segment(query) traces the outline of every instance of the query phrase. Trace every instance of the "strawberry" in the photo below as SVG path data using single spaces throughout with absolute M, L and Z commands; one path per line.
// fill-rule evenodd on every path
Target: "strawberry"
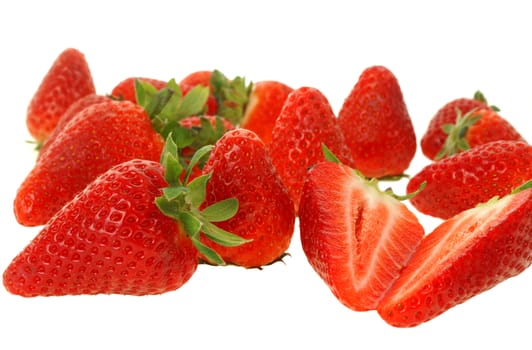
M 415 215 L 389 191 L 379 191 L 377 179 L 367 179 L 357 171 L 345 165 L 334 162 L 320 162 L 310 169 L 304 184 L 299 210 L 300 235 L 302 248 L 311 266 L 323 280 L 337 299 L 348 308 L 358 311 L 374 310 L 381 299 L 397 278 L 423 237 L 424 230 Z
M 444 130 L 444 125 L 449 124 L 455 124 L 458 116 L 457 113 L 461 115 L 465 115 L 476 109 L 490 108 L 498 112 L 498 108 L 494 106 L 488 106 L 485 96 L 479 91 L 477 91 L 472 98 L 464 98 L 466 97 L 457 98 L 448 102 L 441 107 L 430 120 L 429 124 L 420 141 L 420 146 L 423 153 L 428 159 L 432 160 L 436 159 L 437 155 L 442 151 L 448 135 Z
M 135 295 L 158 294 L 175 290 L 188 281 L 197 269 L 199 254 L 198 249 L 211 258 L 213 262 L 223 263 L 219 256 L 201 244 L 199 228 L 223 244 L 242 244 L 243 240 L 214 226 L 208 219 L 225 219 L 235 213 L 238 203 L 232 198 L 220 205 L 214 205 L 199 212 L 205 190 L 205 180 L 187 185 L 179 181 L 181 169 L 177 160 L 176 147 L 169 138 L 161 163 L 143 159 L 134 159 L 115 165 L 99 176 L 57 212 L 23 251 L 14 258 L 3 274 L 3 284 L 9 292 L 26 297 L 90 294 L 124 294 Z
M 207 107 L 205 114 L 209 115 L 213 115 L 217 114 L 218 108 L 218 104 L 215 97 L 213 93 L 214 89 L 211 83 L 212 71 L 206 70 L 201 70 L 190 73 L 185 77 L 178 83 L 184 96 L 194 87 L 199 85 L 200 86 L 208 87 L 210 92 L 206 103 Z
M 416 137 L 411 119 L 408 112 L 400 86 L 396 77 L 389 69 L 383 66 L 370 66 L 363 71 L 354 87 L 344 101 L 338 115 L 338 123 L 350 150 L 357 169 L 367 177 L 379 177 L 400 175 L 408 168 L 416 150 Z
M 286 189 L 272 163 L 265 145 L 254 132 L 244 129 L 238 128 L 226 132 L 216 143 L 203 169 L 203 173 L 211 175 L 207 187 L 205 206 L 232 197 L 238 199 L 239 205 L 237 214 L 230 219 L 219 223 L 219 227 L 251 241 L 236 247 L 221 247 L 213 242 L 205 244 L 217 251 L 226 262 L 248 268 L 259 267 L 272 263 L 282 258 L 290 244 L 293 233 L 295 219 L 294 206 Z
M 514 128 L 512 124 L 501 116 L 494 110 L 490 108 L 484 108 L 479 110 L 475 109 L 462 116 L 459 113 L 455 124 L 447 124 L 443 125 L 443 129 L 448 135 L 442 148 L 435 158 L 437 160 L 442 158 L 488 142 L 500 140 L 508 140 L 525 141 L 518 131 Z
M 512 277 L 518 275 L 532 264 L 532 189 L 524 186 L 521 191 L 462 212 L 443 222 L 425 237 L 398 279 L 379 304 L 377 308 L 379 315 L 389 324 L 398 327 L 414 327 L 430 320 L 456 306 Z M 484 317 L 490 317 L 488 312 Z
M 43 143 L 40 149 L 41 154 L 47 146 L 47 144 L 53 143 L 53 141 L 61 131 L 68 122 L 75 117 L 77 113 L 91 105 L 106 101 L 110 98 L 103 95 L 93 94 L 89 94 L 79 99 L 71 104 L 63 114 L 59 120 L 56 126 L 47 139 Z
M 26 120 L 28 131 L 38 144 L 42 143 L 54 129 L 58 121 L 62 115 L 71 104 L 80 98 L 86 95 L 95 93 L 95 87 L 89 66 L 83 53 L 76 49 L 72 48 L 68 48 L 59 54 L 42 80 L 37 90 L 34 94 L 28 106 L 27 111 Z
M 110 96 L 116 99 L 129 101 L 137 103 L 136 91 L 135 86 L 135 82 L 138 80 L 148 83 L 153 86 L 156 90 L 160 90 L 168 84 L 166 82 L 158 79 L 143 77 L 128 77 L 117 84 L 113 88 L 110 94 Z
M 268 147 L 270 145 L 272 132 L 276 120 L 289 94 L 293 89 L 287 85 L 281 82 L 272 80 L 258 81 L 253 85 L 247 106 L 246 107 L 243 118 L 240 124 L 240 127 L 254 131 L 264 142 Z
M 39 156 L 34 167 L 19 187 L 14 202 L 14 212 L 19 223 L 26 226 L 43 225 L 67 202 L 93 180 L 112 166 L 133 158 L 141 158 L 155 161 L 160 158 L 164 140 L 152 127 L 149 116 L 143 108 L 129 101 L 116 101 L 109 99 L 108 101 L 90 106 L 84 109 L 71 120 Z
M 417 195 L 410 199 L 411 204 L 422 213 L 443 219 L 447 219 L 466 209 L 471 208 L 496 196 L 503 196 L 509 193 L 515 188 L 532 178 L 532 146 L 522 141 L 513 141 L 501 140 L 487 143 L 432 163 L 426 166 L 409 180 L 407 187 L 407 192 L 411 192 L 418 188 L 421 183 L 426 182 L 426 187 Z
M 352 165 L 351 156 L 338 125 L 335 115 L 329 102 L 322 92 L 315 88 L 309 87 L 300 87 L 290 93 L 275 123 L 269 148 L 273 163 L 290 194 L 297 214 L 301 192 L 307 170 L 316 163 L 323 160 L 322 145 L 323 143 L 346 164 Z

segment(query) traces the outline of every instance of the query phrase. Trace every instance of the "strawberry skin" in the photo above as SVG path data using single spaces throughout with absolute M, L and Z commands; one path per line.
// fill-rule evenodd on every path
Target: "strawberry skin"
M 322 92 L 312 87 L 300 87 L 289 94 L 275 124 L 269 149 L 273 163 L 290 194 L 297 214 L 302 189 L 307 170 L 318 162 L 325 159 L 322 150 L 323 143 L 345 164 L 352 165 L 353 161 L 337 122 L 335 115 L 329 102 Z
M 502 117 L 499 113 L 492 109 L 488 108 L 484 108 L 473 113 L 474 116 L 478 115 L 482 117 L 475 123 L 469 127 L 466 133 L 466 140 L 470 147 L 474 147 L 486 143 L 499 140 L 505 140 L 526 141 L 523 137 L 508 120 Z
M 115 101 L 111 99 L 107 102 L 95 104 L 84 109 L 71 120 L 39 156 L 34 167 L 19 187 L 14 202 L 14 212 L 19 223 L 25 226 L 43 225 L 66 203 L 70 200 L 89 183 L 111 167 L 124 161 L 136 158 L 146 159 L 155 161 L 160 159 L 163 143 L 162 137 L 152 129 L 150 118 L 141 107 L 129 101 Z
M 367 177 L 380 177 L 398 175 L 402 174 L 409 166 L 416 152 L 416 137 L 411 119 L 408 112 L 398 80 L 388 68 L 381 66 L 372 66 L 365 69 L 360 76 L 357 82 L 345 100 L 338 114 L 338 123 L 350 150 L 357 169 Z
M 112 90 L 110 96 L 118 100 L 124 100 L 134 102 L 132 103 L 137 103 L 136 93 L 135 88 L 135 81 L 138 80 L 149 83 L 154 86 L 157 90 L 161 90 L 166 86 L 166 82 L 158 79 L 143 77 L 128 77 L 117 84 Z
M 448 124 L 455 124 L 457 119 L 457 110 L 461 115 L 465 115 L 475 109 L 480 109 L 489 108 L 483 95 L 477 92 L 474 98 L 458 98 L 450 101 L 441 107 L 431 119 L 427 128 L 420 141 L 420 146 L 423 153 L 429 160 L 434 160 L 443 147 L 448 136 L 442 128 L 443 125 Z
M 91 71 L 84 55 L 79 50 L 72 48 L 68 48 L 59 54 L 43 79 L 28 105 L 26 119 L 27 127 L 30 134 L 38 143 L 42 143 L 54 129 L 58 121 L 69 106 L 78 99 L 89 94 L 95 93 L 95 87 Z
M 161 188 L 166 187 L 161 164 L 151 161 L 135 159 L 113 167 L 96 179 L 55 215 L 21 253 L 15 257 L 3 274 L 3 284 L 10 293 L 26 297 L 90 294 L 124 294 L 135 295 L 158 294 L 177 289 L 190 279 L 198 265 L 198 252 L 175 220 L 161 213 L 154 203 L 155 198 L 161 194 Z
M 487 143 L 429 164 L 409 180 L 407 187 L 407 192 L 412 192 L 419 188 L 420 184 L 426 181 L 426 187 L 419 193 L 410 199 L 411 204 L 422 213 L 444 219 L 449 218 L 464 210 L 486 201 L 495 196 L 503 196 L 509 193 L 515 188 L 532 178 L 532 147 L 525 142 L 501 140 Z
M 271 143 L 272 131 L 275 125 L 275 122 L 288 96 L 294 89 L 281 82 L 273 80 L 258 81 L 254 84 L 240 126 L 253 131 L 260 137 L 267 146 Z
M 238 199 L 239 204 L 238 211 L 235 216 L 228 220 L 218 223 L 220 227 L 245 239 L 252 239 L 252 241 L 236 247 L 223 247 L 209 241 L 204 244 L 214 248 L 227 263 L 242 266 L 247 268 L 264 266 L 282 258 L 289 246 L 293 235 L 295 219 L 294 206 L 286 189 L 272 163 L 265 145 L 254 132 L 244 129 L 238 128 L 226 132 L 216 143 L 203 170 L 204 174 L 211 174 L 207 187 L 206 206 L 224 199 L 234 197 Z
M 398 327 L 413 327 L 432 319 L 453 307 L 493 287 L 509 278 L 517 275 L 530 266 L 532 259 L 532 191 L 530 188 L 496 201 L 462 212 L 439 225 L 433 232 L 426 236 L 397 281 L 378 306 L 378 313 L 389 324 Z
M 414 214 L 400 201 L 382 192 L 346 165 L 330 162 L 322 162 L 315 165 L 309 172 L 305 182 L 301 199 L 299 215 L 301 243 L 304 252 L 310 264 L 327 285 L 338 300 L 349 308 L 358 311 L 374 310 L 384 294 L 398 277 L 401 270 L 405 266 L 424 235 L 424 230 Z

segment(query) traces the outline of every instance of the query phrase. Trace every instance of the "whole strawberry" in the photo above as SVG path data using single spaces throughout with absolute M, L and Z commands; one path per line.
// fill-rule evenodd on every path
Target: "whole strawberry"
M 35 139 L 38 144 L 42 143 L 54 129 L 58 121 L 69 106 L 78 99 L 86 95 L 95 93 L 95 87 L 89 66 L 83 53 L 76 49 L 72 48 L 68 48 L 59 54 L 42 80 L 37 90 L 33 96 L 27 108 L 26 122 L 29 133 Z
M 495 196 L 503 196 L 532 178 L 532 146 L 522 141 L 513 141 L 502 140 L 487 143 L 432 163 L 426 166 L 409 180 L 407 187 L 407 192 L 415 191 L 421 183 L 426 182 L 426 187 L 419 193 L 410 199 L 411 204 L 424 214 L 446 219 L 486 201 Z
M 239 204 L 235 198 L 228 198 L 222 203 L 215 203 L 200 210 L 205 196 L 205 188 L 208 177 L 201 177 L 189 183 L 181 180 L 181 173 L 189 174 L 191 168 L 182 168 L 178 160 L 177 147 L 170 136 L 161 157 L 161 163 L 143 159 L 132 159 L 113 166 L 90 183 L 50 219 L 46 225 L 22 252 L 14 258 L 3 274 L 3 284 L 9 292 L 26 297 L 90 294 L 124 294 L 135 295 L 158 294 L 174 290 L 180 287 L 191 278 L 197 268 L 200 252 L 213 264 L 225 263 L 216 252 L 201 243 L 201 236 L 214 239 L 220 244 L 233 246 L 247 242 L 239 237 L 220 229 L 210 221 L 228 220 L 237 210 Z M 203 157 L 206 151 L 200 151 L 190 166 Z
M 126 294 L 135 295 L 158 294 L 177 289 L 190 279 L 198 265 L 198 252 L 186 234 L 181 224 L 161 213 L 155 204 L 155 198 L 162 194 L 162 189 L 168 185 L 164 179 L 162 166 L 158 162 L 135 159 L 118 165 L 110 169 L 89 185 L 53 217 L 26 248 L 12 261 L 3 274 L 3 284 L 10 293 L 27 297 L 90 294 Z
M 455 124 L 447 124 L 443 125 L 443 129 L 448 135 L 442 148 L 435 158 L 438 159 L 455 154 L 473 147 L 494 141 L 505 140 L 526 141 L 509 121 L 498 114 L 498 112 L 490 108 L 483 108 L 481 109 L 474 109 L 462 117 L 459 113 Z
M 286 189 L 272 163 L 265 145 L 256 134 L 249 130 L 237 128 L 226 132 L 216 143 L 203 170 L 203 174 L 209 174 L 210 179 L 207 185 L 205 205 L 209 205 L 233 197 L 239 201 L 238 212 L 232 218 L 218 223 L 219 227 L 251 241 L 236 247 L 223 247 L 211 242 L 206 242 L 207 245 L 217 251 L 226 262 L 245 267 L 260 267 L 274 262 L 282 258 L 290 244 L 293 234 L 295 218 L 294 206 Z
M 290 194 L 297 214 L 304 179 L 309 168 L 315 164 L 325 159 L 322 150 L 322 145 L 327 146 L 344 164 L 353 165 L 352 158 L 338 124 L 330 103 L 320 90 L 312 87 L 301 87 L 296 89 L 289 94 L 281 111 L 276 120 L 269 149 L 273 163 Z
M 265 80 L 254 83 L 240 126 L 253 131 L 262 139 L 267 146 L 271 143 L 272 133 L 277 118 L 288 96 L 294 89 L 281 82 L 273 80 Z
M 310 264 L 340 302 L 352 310 L 362 311 L 375 309 L 381 299 L 398 277 L 419 244 L 424 234 L 424 230 L 414 214 L 391 193 L 381 191 L 375 179 L 368 180 L 358 172 L 345 165 L 332 162 L 321 162 L 309 170 L 303 189 L 299 210 L 300 235 L 302 248 Z
M 433 319 L 439 315 L 510 278 L 518 275 L 531 265 L 532 245 L 529 244 L 532 238 L 532 189 L 523 186 L 522 190 L 462 212 L 443 222 L 425 237 L 398 279 L 378 305 L 377 310 L 380 316 L 389 324 L 396 327 L 414 327 Z M 490 317 L 490 313 L 486 312 L 482 317 Z
M 455 124 L 459 115 L 463 116 L 476 109 L 490 108 L 496 111 L 499 109 L 493 106 L 488 106 L 486 98 L 481 92 L 477 91 L 472 99 L 464 97 L 455 99 L 448 102 L 441 107 L 430 120 L 429 124 L 420 141 L 420 146 L 423 153 L 429 160 L 434 160 L 442 150 L 449 134 L 444 130 L 444 126 L 448 124 Z
M 393 176 L 403 174 L 408 168 L 416 152 L 416 137 L 411 119 L 398 81 L 394 74 L 387 68 L 383 66 L 372 66 L 365 69 L 360 76 L 357 82 L 345 100 L 338 114 L 338 123 L 350 150 L 357 169 L 367 177 L 376 177 Z
M 19 187 L 14 200 L 14 210 L 16 218 L 20 224 L 27 226 L 43 225 L 65 204 L 95 178 L 113 166 L 127 160 L 138 158 L 156 161 L 160 159 L 164 139 L 153 128 L 149 117 L 143 108 L 129 101 L 109 101 L 92 105 L 78 113 L 47 146 L 39 156 L 33 168 Z

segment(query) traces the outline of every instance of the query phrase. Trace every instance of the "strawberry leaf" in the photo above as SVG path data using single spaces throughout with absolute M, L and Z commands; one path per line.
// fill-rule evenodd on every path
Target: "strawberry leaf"
M 224 246 L 231 247 L 238 246 L 251 241 L 252 240 L 245 239 L 239 236 L 225 230 L 213 224 L 209 223 L 204 223 L 202 230 L 205 235 L 214 242 Z
M 218 110 L 217 114 L 227 119 L 235 126 L 240 124 L 244 114 L 245 108 L 248 102 L 252 87 L 252 83 L 246 84 L 245 78 L 237 77 L 231 80 L 218 70 L 213 70 L 211 78 L 211 85 L 213 88 L 213 93 L 218 105 Z
M 238 210 L 238 200 L 235 198 L 228 198 L 215 203 L 209 206 L 202 211 L 203 217 L 211 222 L 219 222 L 227 220 L 234 216 Z

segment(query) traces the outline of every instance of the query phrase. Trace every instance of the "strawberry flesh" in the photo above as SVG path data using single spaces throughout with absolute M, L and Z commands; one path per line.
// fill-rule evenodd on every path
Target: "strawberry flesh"
M 302 246 L 310 264 L 330 288 L 333 294 L 345 305 L 353 310 L 362 311 L 374 309 L 384 294 L 396 279 L 422 238 L 424 230 L 413 213 L 409 211 L 405 205 L 370 185 L 347 166 L 331 162 L 321 162 L 310 170 L 303 189 L 300 210 L 300 231 Z

